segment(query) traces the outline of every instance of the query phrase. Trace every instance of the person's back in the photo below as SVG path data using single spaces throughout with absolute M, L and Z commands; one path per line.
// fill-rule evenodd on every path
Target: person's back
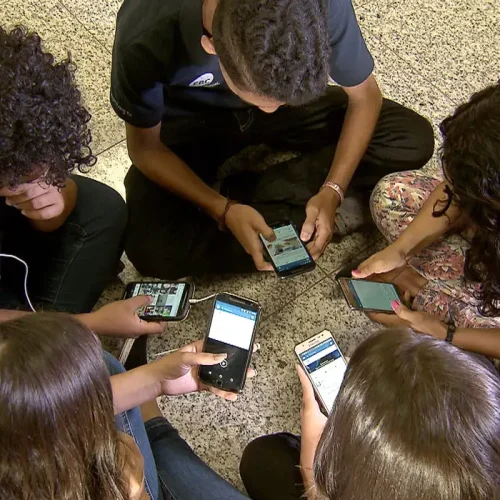
M 318 488 L 327 498 L 347 500 L 378 499 L 432 500 L 489 499 L 500 498 L 500 380 L 487 361 L 466 353 L 447 343 L 406 331 L 382 332 L 371 338 L 358 348 L 352 358 L 333 414 L 326 426 L 319 444 L 315 461 L 315 476 Z
M 303 452 L 300 461 L 304 481 L 308 483 L 307 470 L 312 471 L 314 487 L 307 492 L 309 498 L 339 500 L 492 500 L 500 498 L 500 379 L 487 360 L 464 352 L 448 343 L 403 329 L 381 331 L 361 344 L 352 357 L 333 411 L 327 421 L 314 454 L 314 443 L 307 442 L 305 436 L 314 424 L 303 417 L 302 453 L 306 448 L 313 449 L 314 463 L 305 464 Z M 252 489 L 265 481 L 264 475 L 278 478 L 274 459 L 281 453 L 281 472 L 286 452 L 290 462 L 292 444 L 290 435 L 277 434 L 259 439 L 250 444 L 244 454 L 241 468 L 242 476 L 252 499 L 259 500 L 270 498 L 265 494 L 253 494 Z M 262 471 L 254 476 L 250 469 L 259 450 Z M 314 396 L 310 402 L 304 396 L 304 416 L 315 405 Z M 267 450 L 268 457 L 262 457 L 262 450 Z

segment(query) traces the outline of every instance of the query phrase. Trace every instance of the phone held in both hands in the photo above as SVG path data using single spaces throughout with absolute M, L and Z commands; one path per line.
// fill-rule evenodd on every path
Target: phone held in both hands
M 200 380 L 204 383 L 231 392 L 240 392 L 245 385 L 247 370 L 251 360 L 256 332 L 261 312 L 260 305 L 256 302 L 227 293 L 220 293 L 215 296 L 208 330 L 204 344 L 203 352 L 214 353 L 227 353 L 227 358 L 217 365 L 211 366 L 200 366 L 199 371 Z
M 269 242 L 260 234 L 260 238 L 263 244 L 267 256 L 279 278 L 285 278 L 298 275 L 306 272 L 311 271 L 315 268 L 315 263 L 305 245 L 301 240 L 294 224 L 290 221 L 285 220 L 275 223 L 270 226 L 274 231 L 276 238 L 274 242 Z
M 142 295 L 147 295 L 153 297 L 150 304 L 139 309 L 137 313 L 142 320 L 149 321 L 181 321 L 185 319 L 189 313 L 190 301 L 194 293 L 194 284 L 185 282 L 132 282 L 127 285 L 124 297 L 126 299 Z
M 347 363 L 340 350 L 332 334 L 327 330 L 324 331 L 295 346 L 295 352 L 301 365 L 308 376 L 314 388 L 316 395 L 325 411 L 329 414 L 333 407 L 341 386 L 347 366 Z
M 392 301 L 401 299 L 394 285 L 389 283 L 384 283 L 344 277 L 337 277 L 337 281 L 347 302 L 352 309 L 370 312 L 378 312 L 394 314 L 391 304 Z

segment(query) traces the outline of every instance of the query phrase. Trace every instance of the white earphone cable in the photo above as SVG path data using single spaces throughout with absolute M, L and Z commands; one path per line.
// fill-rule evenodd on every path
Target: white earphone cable
M 28 274 L 29 270 L 28 265 L 25 261 L 15 255 L 0 253 L 0 257 L 4 257 L 11 258 L 23 264 L 25 267 L 24 288 L 25 296 L 29 306 L 33 312 L 37 312 L 33 306 L 29 297 L 28 291 L 27 288 Z

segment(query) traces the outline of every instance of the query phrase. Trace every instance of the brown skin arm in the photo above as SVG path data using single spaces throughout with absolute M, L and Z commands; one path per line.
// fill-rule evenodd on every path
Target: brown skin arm
M 161 142 L 160 137 L 161 122 L 152 128 L 142 129 L 126 124 L 126 132 L 129 155 L 135 166 L 151 181 L 200 207 L 215 219 L 219 218 L 224 211 L 226 204 L 226 199 L 202 181 L 183 161 Z
M 358 165 L 366 151 L 376 126 L 382 105 L 383 98 L 373 73 L 362 83 L 354 87 L 345 87 L 344 89 L 348 96 L 349 100 L 344 123 L 331 168 L 326 180 L 337 183 L 346 190 Z

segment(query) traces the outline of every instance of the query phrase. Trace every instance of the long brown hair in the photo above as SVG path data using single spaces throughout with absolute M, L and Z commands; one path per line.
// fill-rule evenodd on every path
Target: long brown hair
M 0 489 L 2 498 L 44 500 L 124 500 L 129 498 L 127 487 L 122 476 L 123 459 L 118 450 L 119 437 L 115 427 L 111 386 L 98 339 L 82 324 L 66 315 L 34 314 L 0 324 Z
M 488 363 L 445 342 L 404 329 L 382 331 L 361 344 L 352 357 L 333 412 L 329 418 L 318 447 L 314 465 L 315 479 L 320 496 L 337 500 L 494 500 L 500 499 L 500 384 L 498 376 Z

